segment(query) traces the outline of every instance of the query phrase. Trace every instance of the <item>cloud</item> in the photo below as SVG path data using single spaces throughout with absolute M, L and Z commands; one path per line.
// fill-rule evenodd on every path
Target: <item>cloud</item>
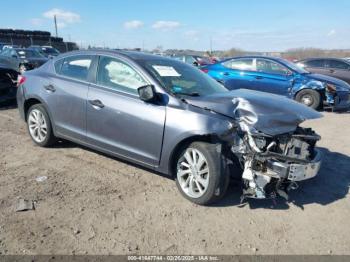
M 131 20 L 133 21 L 128 21 L 124 23 L 124 28 L 129 29 L 137 29 L 143 27 L 144 23 L 142 21 L 136 20 Z
M 71 24 L 80 22 L 81 20 L 81 18 L 79 14 L 69 11 L 61 10 L 63 9 L 54 8 L 50 10 L 49 10 L 44 13 L 43 12 L 43 17 L 51 19 L 56 15 L 57 21 L 57 26 L 60 28 L 66 27 L 68 25 L 66 24 Z
M 332 36 L 336 34 L 336 30 L 333 29 L 329 31 L 327 35 L 327 36 L 331 37 L 329 36 Z
M 180 27 L 181 24 L 177 21 L 156 21 L 152 26 L 152 28 L 165 31 L 169 31 L 177 28 Z

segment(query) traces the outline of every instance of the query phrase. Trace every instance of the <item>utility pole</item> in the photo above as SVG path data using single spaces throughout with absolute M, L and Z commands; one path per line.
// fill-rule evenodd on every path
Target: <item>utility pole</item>
M 210 53 L 211 57 L 213 53 L 212 46 L 212 37 L 210 37 Z
M 58 37 L 57 23 L 56 15 L 54 15 L 54 21 L 55 27 L 56 37 Z

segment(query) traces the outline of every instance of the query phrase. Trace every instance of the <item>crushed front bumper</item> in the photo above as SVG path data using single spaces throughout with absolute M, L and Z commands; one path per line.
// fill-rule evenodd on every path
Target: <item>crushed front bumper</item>
M 239 157 L 243 170 L 242 176 L 243 186 L 243 192 L 241 200 L 248 198 L 256 198 L 260 199 L 269 198 L 273 198 L 279 195 L 288 200 L 288 191 L 298 187 L 296 182 L 310 179 L 316 176 L 320 170 L 322 159 L 322 152 L 314 146 L 320 138 L 312 129 L 302 128 L 297 128 L 294 134 L 286 134 L 270 138 L 258 136 L 254 137 L 248 133 L 240 140 L 232 146 L 231 151 Z
M 295 181 L 300 181 L 309 179 L 315 177 L 318 173 L 319 172 L 322 161 L 322 154 L 319 150 L 315 149 L 316 156 L 314 158 L 310 163 L 306 164 L 299 164 L 291 163 L 289 167 L 288 180 Z
M 346 92 L 341 92 L 334 97 L 330 94 L 326 94 L 327 98 L 323 105 L 324 109 L 329 109 L 333 111 L 348 111 L 350 108 L 350 94 Z

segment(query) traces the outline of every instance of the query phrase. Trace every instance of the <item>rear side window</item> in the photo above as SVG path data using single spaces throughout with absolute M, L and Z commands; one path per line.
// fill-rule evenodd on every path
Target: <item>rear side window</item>
M 321 68 L 325 67 L 325 60 L 319 59 L 317 60 L 311 60 L 303 62 L 303 64 L 307 65 L 305 66 L 308 67 Z
M 54 63 L 55 70 L 57 74 L 60 74 L 61 67 L 63 63 L 64 59 L 61 59 L 59 60 Z
M 255 71 L 255 68 L 253 63 L 253 59 L 247 58 L 245 59 L 235 59 L 229 60 L 227 61 L 222 63 L 222 65 L 228 68 L 233 69 L 240 70 L 244 70 Z
M 84 81 L 87 81 L 88 75 L 89 70 L 92 62 L 92 56 L 86 56 L 81 55 L 77 56 L 72 56 L 64 59 L 62 65 L 57 64 L 58 68 L 59 66 L 61 67 L 59 71 L 57 73 L 64 76 Z M 56 63 L 55 66 L 56 68 Z
M 335 60 L 327 60 L 327 67 L 337 69 L 349 69 L 350 66 L 346 63 L 341 61 Z

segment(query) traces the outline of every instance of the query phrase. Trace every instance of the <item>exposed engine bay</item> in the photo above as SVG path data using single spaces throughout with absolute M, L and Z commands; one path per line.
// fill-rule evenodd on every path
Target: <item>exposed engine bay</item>
M 237 135 L 231 150 L 238 158 L 243 170 L 242 178 L 243 182 L 243 191 L 242 200 L 249 198 L 256 198 L 260 199 L 269 198 L 274 198 L 278 195 L 288 199 L 288 191 L 292 189 L 296 189 L 298 186 L 296 182 L 314 177 L 319 170 L 321 163 L 321 153 L 315 148 L 316 142 L 321 138 L 312 129 L 299 127 L 294 131 L 296 132 L 273 136 L 261 134 L 253 134 L 246 132 Z

